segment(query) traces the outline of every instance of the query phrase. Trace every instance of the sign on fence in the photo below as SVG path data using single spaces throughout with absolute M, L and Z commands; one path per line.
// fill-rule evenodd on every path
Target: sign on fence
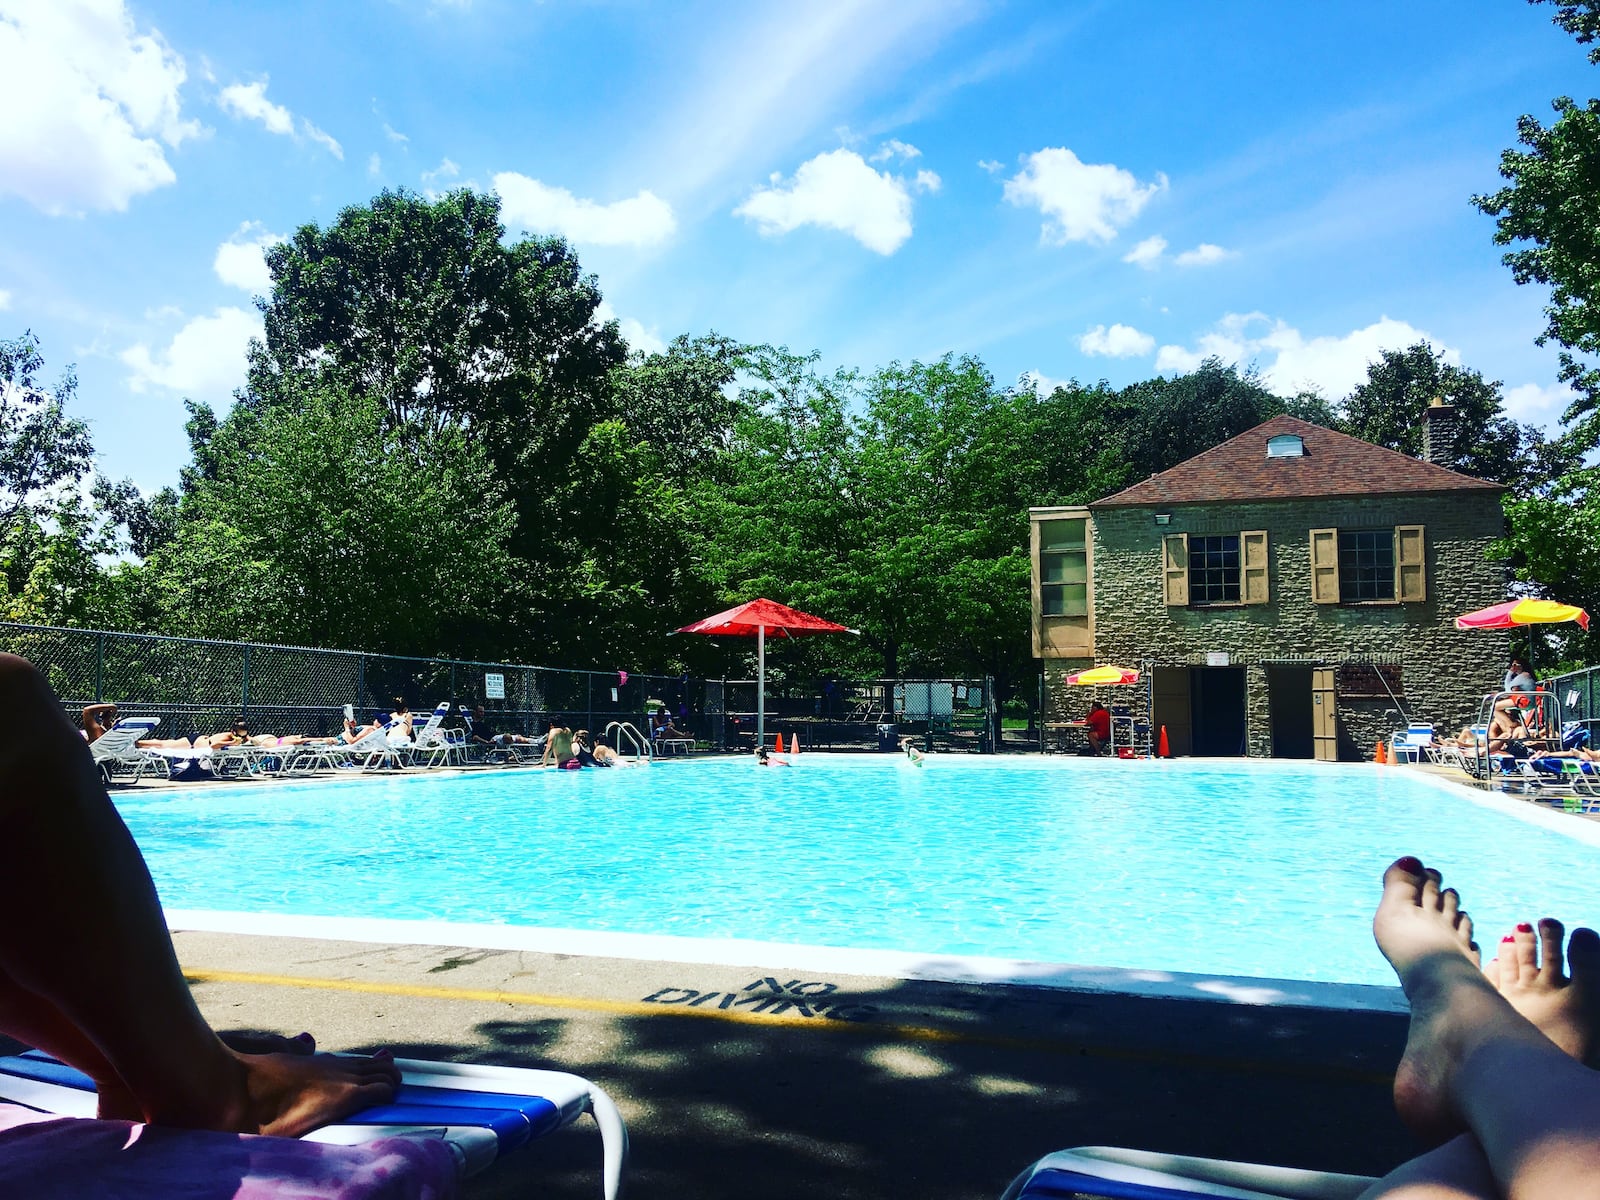
M 492 700 L 505 700 L 505 678 L 503 673 L 485 672 L 485 698 Z

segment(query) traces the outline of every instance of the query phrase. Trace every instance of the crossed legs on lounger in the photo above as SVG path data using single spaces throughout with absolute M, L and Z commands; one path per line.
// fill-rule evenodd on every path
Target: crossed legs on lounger
M 1500 943 L 1498 957 L 1481 970 L 1471 924 L 1456 892 L 1415 858 L 1402 858 L 1387 870 L 1373 931 L 1410 1001 L 1412 1017 L 1406 1050 L 1395 1077 L 1395 1104 L 1403 1120 L 1435 1149 L 1401 1166 L 1366 1193 L 1367 1200 L 1573 1200 L 1600 1195 L 1600 1073 L 1590 1068 L 1600 1050 L 1600 936 L 1587 929 L 1576 930 L 1563 950 L 1564 928 L 1555 920 L 1520 926 Z
M 308 1045 L 285 1044 L 285 1051 L 257 1054 L 229 1047 L 205 1022 L 182 975 L 151 877 L 136 845 L 105 792 L 86 744 L 67 720 L 45 681 L 22 659 L 0 654 L 0 706 L 14 718 L 0 735 L 0 841 L 11 853 L 0 879 L 0 908 L 14 916 L 0 925 L 0 1031 L 52 1054 L 96 1079 L 102 1116 L 195 1128 L 295 1136 L 393 1096 L 400 1074 L 386 1058 L 351 1059 L 309 1056 Z

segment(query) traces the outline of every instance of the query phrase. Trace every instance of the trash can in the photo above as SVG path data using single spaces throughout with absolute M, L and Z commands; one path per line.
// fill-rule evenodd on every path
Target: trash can
M 896 752 L 899 748 L 898 728 L 896 724 L 879 724 L 876 726 L 879 751 L 887 752 Z

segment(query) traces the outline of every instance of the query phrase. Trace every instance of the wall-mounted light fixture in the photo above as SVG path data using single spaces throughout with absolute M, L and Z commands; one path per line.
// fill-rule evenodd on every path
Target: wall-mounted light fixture
M 1171 514 L 1166 512 L 1158 512 L 1154 514 L 1155 523 L 1162 526 L 1169 525 L 1171 518 Z

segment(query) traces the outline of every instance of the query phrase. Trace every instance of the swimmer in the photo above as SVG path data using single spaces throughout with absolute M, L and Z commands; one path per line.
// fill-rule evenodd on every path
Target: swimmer
M 927 756 L 915 747 L 913 737 L 907 736 L 900 739 L 900 745 L 909 760 L 916 765 L 922 765 Z
M 793 766 L 786 758 L 780 757 L 772 753 L 764 746 L 758 746 L 755 751 L 755 758 L 758 766 Z

